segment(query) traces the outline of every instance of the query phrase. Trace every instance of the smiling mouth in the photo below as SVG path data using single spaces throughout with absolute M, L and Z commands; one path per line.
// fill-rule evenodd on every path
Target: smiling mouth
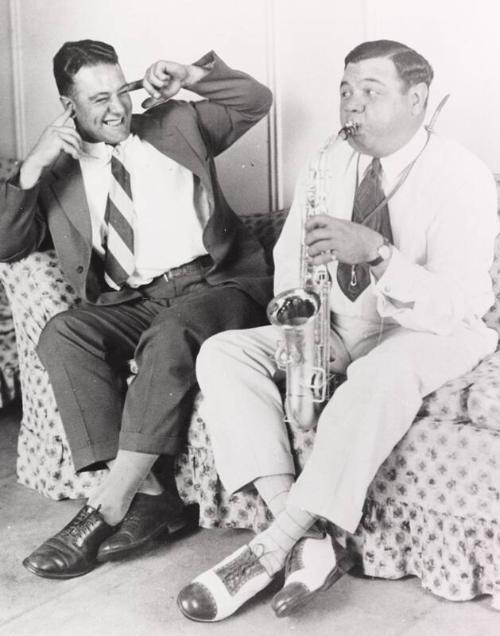
M 119 127 L 123 125 L 125 120 L 122 118 L 118 119 L 116 119 L 108 120 L 104 121 L 104 125 L 114 128 Z

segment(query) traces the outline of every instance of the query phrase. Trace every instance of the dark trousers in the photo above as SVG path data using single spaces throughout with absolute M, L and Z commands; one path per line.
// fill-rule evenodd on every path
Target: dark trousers
M 71 450 L 75 468 L 79 471 L 115 457 L 119 448 L 153 454 L 175 455 L 184 443 L 196 392 L 195 359 L 202 342 L 210 336 L 223 330 L 245 328 L 265 324 L 265 310 L 244 292 L 231 285 L 211 286 L 205 281 L 203 271 L 166 281 L 163 277 L 143 289 L 143 299 L 117 305 L 74 308 L 56 315 L 47 324 L 40 337 L 37 352 L 49 375 Z M 134 357 L 139 371 L 127 388 L 124 367 L 126 361 Z

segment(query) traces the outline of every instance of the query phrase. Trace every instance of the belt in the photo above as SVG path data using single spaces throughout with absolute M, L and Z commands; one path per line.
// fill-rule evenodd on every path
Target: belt
M 191 262 L 170 269 L 158 278 L 164 278 L 167 282 L 175 278 L 192 274 L 201 270 L 205 269 L 213 264 L 211 256 L 207 254 L 199 257 Z

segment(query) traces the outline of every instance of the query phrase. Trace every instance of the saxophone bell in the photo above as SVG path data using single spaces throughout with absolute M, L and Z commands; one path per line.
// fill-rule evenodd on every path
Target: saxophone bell
M 274 357 L 278 367 L 286 372 L 286 384 L 285 407 L 286 416 L 291 425 L 302 430 L 308 430 L 314 426 L 317 420 L 317 405 L 324 402 L 327 383 L 325 372 L 318 360 L 317 352 L 318 342 L 318 318 L 321 308 L 321 297 L 315 292 L 300 287 L 280 293 L 268 303 L 267 313 L 270 323 L 281 328 L 284 338 L 279 342 Z
M 338 135 L 343 139 L 346 140 L 350 137 L 355 135 L 358 131 L 360 127 L 359 123 L 349 120 L 345 124 L 339 131 Z
M 272 299 L 269 303 L 267 309 L 267 314 L 271 324 L 285 328 L 293 328 L 305 325 L 311 317 L 316 316 L 319 309 L 320 301 L 319 295 L 312 291 L 308 291 L 303 288 L 299 288 L 283 292 Z

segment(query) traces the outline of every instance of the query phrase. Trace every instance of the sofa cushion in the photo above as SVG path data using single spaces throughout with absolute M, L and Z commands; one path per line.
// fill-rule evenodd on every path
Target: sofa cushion
M 476 369 L 474 375 L 474 380 L 468 392 L 467 406 L 468 414 L 472 423 L 479 428 L 486 428 L 491 430 L 500 431 L 500 353 L 498 351 L 485 359 Z
M 14 175 L 19 165 L 19 161 L 15 159 L 9 158 L 0 158 L 0 185 L 6 182 L 10 177 Z
M 499 350 L 488 356 L 469 372 L 447 383 L 433 393 L 426 397 L 419 412 L 419 417 L 430 417 L 437 421 L 445 421 L 459 423 L 470 423 L 476 427 L 489 429 L 493 431 L 500 431 L 500 351 Z

